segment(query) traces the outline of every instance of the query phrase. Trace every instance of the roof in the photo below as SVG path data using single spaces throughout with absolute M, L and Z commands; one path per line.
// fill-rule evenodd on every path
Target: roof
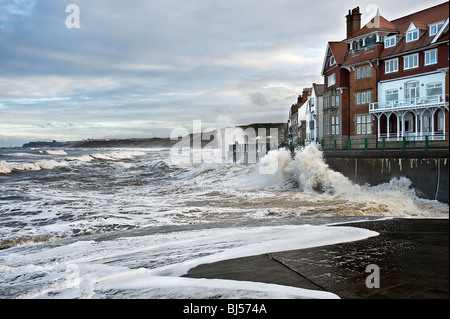
M 345 55 L 347 54 L 348 48 L 348 44 L 343 42 L 329 42 L 330 49 L 338 65 L 342 64 L 345 60 Z
M 342 65 L 345 61 L 346 55 L 348 51 L 348 44 L 344 42 L 332 42 L 334 41 L 328 42 L 325 58 L 324 56 L 324 59 L 322 69 L 322 75 L 323 75 L 326 69 L 326 65 L 328 57 L 331 55 L 333 56 L 335 60 L 337 65 Z
M 387 31 L 391 34 L 398 34 L 396 46 L 385 48 L 383 44 L 375 44 L 374 49 L 367 52 L 363 49 L 359 50 L 362 52 L 355 54 L 349 52 L 347 58 L 343 64 L 345 66 L 353 65 L 377 58 L 381 58 L 399 54 L 424 48 L 437 41 L 443 41 L 448 40 L 448 30 L 449 1 L 423 10 L 391 21 L 387 20 L 377 13 L 375 17 L 359 31 L 344 41 L 348 42 L 352 39 L 356 38 L 378 31 Z M 406 42 L 406 33 L 412 24 L 416 28 L 422 30 L 417 41 Z M 429 36 L 429 26 L 440 21 L 445 22 L 437 36 Z M 379 23 L 376 24 L 378 18 Z
M 371 33 L 375 31 L 377 31 L 398 32 L 397 27 L 394 23 L 390 22 L 382 16 L 380 15 L 378 11 L 376 16 L 369 21 L 364 27 L 347 39 L 357 38 L 365 34 Z
M 308 105 L 308 101 L 306 102 L 299 108 L 298 113 L 298 119 L 299 123 L 301 121 L 306 121 L 306 110 Z
M 324 84 L 319 84 L 313 83 L 313 86 L 316 96 L 322 96 L 324 92 Z

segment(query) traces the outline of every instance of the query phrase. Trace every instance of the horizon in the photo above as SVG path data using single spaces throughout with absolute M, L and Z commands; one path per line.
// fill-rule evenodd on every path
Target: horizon
M 385 19 L 392 20 L 446 2 L 440 1 L 421 2 L 417 1 L 337 1 L 325 4 L 302 1 L 286 0 L 281 4 L 274 0 L 237 2 L 212 2 L 201 0 L 195 4 L 177 0 L 168 2 L 157 0 L 151 2 L 140 0 L 132 4 L 120 0 L 91 2 L 86 0 L 60 1 L 22 0 L 0 0 L 0 147 L 19 147 L 31 141 L 75 141 L 87 139 L 167 138 L 174 129 L 185 128 L 191 132 L 195 120 L 202 121 L 202 130 L 250 124 L 241 123 L 283 123 L 287 121 L 289 109 L 303 89 L 315 83 L 322 84 L 321 68 L 328 41 L 342 41 L 345 37 L 345 17 L 349 9 L 359 6 L 362 14 L 362 26 L 372 19 L 378 8 Z

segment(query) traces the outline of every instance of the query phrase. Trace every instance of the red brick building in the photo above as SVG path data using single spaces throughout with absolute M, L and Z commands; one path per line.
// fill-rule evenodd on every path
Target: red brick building
M 325 84 L 324 101 L 324 124 L 328 122 L 324 129 L 325 146 L 333 140 L 342 148 L 347 148 L 346 140 L 350 137 L 353 143 L 362 143 L 366 139 L 391 142 L 406 139 L 410 141 L 437 140 L 445 140 L 448 146 L 449 118 L 449 106 L 448 102 L 449 86 L 449 2 L 445 3 L 390 21 L 381 16 L 378 10 L 375 17 L 361 28 L 361 14 L 358 7 L 350 11 L 346 17 L 347 29 L 347 38 L 340 42 L 329 42 L 322 69 Z

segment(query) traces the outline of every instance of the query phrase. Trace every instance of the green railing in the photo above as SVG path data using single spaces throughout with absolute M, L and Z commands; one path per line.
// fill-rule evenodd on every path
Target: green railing
M 422 138 L 412 137 L 404 137 L 396 138 L 395 140 L 384 137 L 379 139 L 377 138 L 364 138 L 356 137 L 336 139 L 322 139 L 321 143 L 322 149 L 327 151 L 332 150 L 346 150 L 350 151 L 355 150 L 363 151 L 372 150 L 397 150 L 418 149 L 422 149 L 426 150 L 440 148 L 449 148 L 449 134 L 444 135 L 439 139 L 433 139 L 429 136 L 423 136 Z

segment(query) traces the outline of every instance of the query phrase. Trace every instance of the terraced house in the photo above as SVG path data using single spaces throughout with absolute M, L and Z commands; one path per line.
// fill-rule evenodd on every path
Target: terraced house
M 378 11 L 374 18 L 361 28 L 361 14 L 359 8 L 352 9 L 346 17 L 347 29 L 347 38 L 340 42 L 329 42 L 324 59 L 322 70 L 324 78 L 323 109 L 324 142 L 326 148 L 331 146 L 347 149 L 349 138 L 355 147 L 367 140 L 386 143 L 393 143 L 401 141 L 443 140 L 448 146 L 449 118 L 449 2 L 445 3 L 390 21 L 384 18 Z

